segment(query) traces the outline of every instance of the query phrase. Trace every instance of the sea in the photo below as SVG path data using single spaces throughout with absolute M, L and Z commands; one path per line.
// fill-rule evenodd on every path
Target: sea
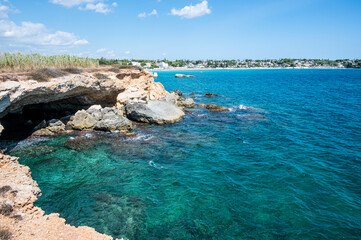
M 100 133 L 90 132 L 78 135 L 66 135 L 36 139 L 32 138 L 19 142 L 9 154 L 20 157 L 20 163 L 30 167 L 33 179 L 39 184 L 43 195 L 34 203 L 48 213 L 58 213 L 70 224 L 76 226 L 89 226 L 114 238 L 158 240 L 205 239 L 348 239 L 361 239 L 361 69 L 258 69 L 254 70 L 212 70 L 171 72 L 159 72 L 156 80 L 162 83 L 168 91 L 179 89 L 185 97 L 192 97 L 196 103 L 216 104 L 228 108 L 230 112 L 211 112 L 201 106 L 188 109 L 185 118 L 174 124 L 165 126 L 136 124 L 133 131 L 137 135 L 127 138 L 118 133 Z M 196 78 L 174 78 L 175 73 L 191 74 Z M 220 95 L 219 97 L 204 97 L 208 92 Z

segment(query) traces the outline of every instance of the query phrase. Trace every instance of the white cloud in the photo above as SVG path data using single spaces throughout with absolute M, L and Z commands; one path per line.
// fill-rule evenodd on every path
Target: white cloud
M 105 48 L 101 48 L 97 50 L 96 53 L 97 53 L 95 57 L 99 57 L 114 58 L 116 55 L 114 50 L 112 50 Z
M 129 55 L 131 53 L 128 49 L 126 52 L 125 50 L 125 54 Z
M 211 13 L 211 11 L 208 6 L 208 1 L 204 1 L 194 6 L 193 5 L 187 6 L 181 9 L 176 9 L 174 8 L 172 9 L 170 14 L 172 15 L 179 16 L 183 18 L 187 18 L 189 19 L 202 16 Z
M 101 53 L 107 51 L 107 48 L 102 48 L 100 49 L 99 49 L 95 52 L 97 53 Z
M 9 7 L 4 5 L 0 4 L 0 18 L 8 18 Z
M 158 13 L 156 9 L 154 9 L 149 13 L 145 13 L 145 12 L 138 14 L 138 17 L 141 18 L 146 18 L 144 17 L 158 15 Z
M 91 3 L 99 1 L 100 0 L 50 0 L 50 2 L 54 4 L 58 4 L 66 7 L 72 7 L 87 3 Z
M 90 3 L 86 4 L 85 8 L 79 8 L 82 10 L 94 10 L 96 12 L 106 14 L 110 12 L 111 12 L 111 10 L 108 5 L 100 2 L 96 4 Z
M 44 24 L 38 23 L 26 22 L 22 22 L 20 26 L 11 21 L 7 20 L 0 20 L 0 37 L 6 40 L 10 40 L 12 44 L 21 43 L 31 45 L 56 46 L 68 46 L 83 45 L 88 44 L 88 41 L 84 39 L 80 39 L 72 33 L 60 31 L 56 31 L 55 33 L 50 33 Z
M 79 11 L 80 10 L 92 10 L 98 13 L 101 13 L 106 14 L 112 11 L 112 7 L 114 8 L 118 6 L 118 2 L 113 2 L 111 5 L 104 3 L 104 0 L 50 0 L 51 3 L 60 5 L 71 8 L 71 7 L 78 6 Z

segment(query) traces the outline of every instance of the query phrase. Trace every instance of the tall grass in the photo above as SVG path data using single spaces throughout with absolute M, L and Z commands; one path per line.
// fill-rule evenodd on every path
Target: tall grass
M 99 67 L 99 61 L 95 59 L 66 55 L 44 56 L 38 54 L 23 54 L 18 52 L 16 53 L 0 52 L 0 69 L 21 70 L 30 70 L 46 68 L 58 68 L 81 67 L 85 68 L 90 67 Z

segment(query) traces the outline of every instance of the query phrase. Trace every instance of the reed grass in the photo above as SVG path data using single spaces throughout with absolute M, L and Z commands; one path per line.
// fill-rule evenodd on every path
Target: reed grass
M 66 55 L 45 56 L 38 54 L 23 54 L 19 52 L 13 53 L 4 52 L 0 52 L 0 69 L 11 70 L 33 70 L 47 68 L 66 68 L 79 67 L 83 68 L 98 67 L 99 65 L 99 61 L 95 59 Z

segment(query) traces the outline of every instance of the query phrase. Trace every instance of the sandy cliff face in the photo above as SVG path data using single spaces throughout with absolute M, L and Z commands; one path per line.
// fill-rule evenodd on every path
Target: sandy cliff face
M 100 239 L 104 240 L 113 239 L 112 237 L 98 233 L 94 229 L 87 227 L 75 227 L 65 224 L 65 219 L 60 218 L 58 214 L 44 215 L 44 211 L 32 204 L 35 202 L 40 194 L 40 190 L 37 184 L 31 177 L 30 169 L 19 164 L 17 158 L 0 154 L 0 224 L 2 228 L 6 228 L 12 235 L 12 239 L 20 239 L 24 240 L 33 239 Z

